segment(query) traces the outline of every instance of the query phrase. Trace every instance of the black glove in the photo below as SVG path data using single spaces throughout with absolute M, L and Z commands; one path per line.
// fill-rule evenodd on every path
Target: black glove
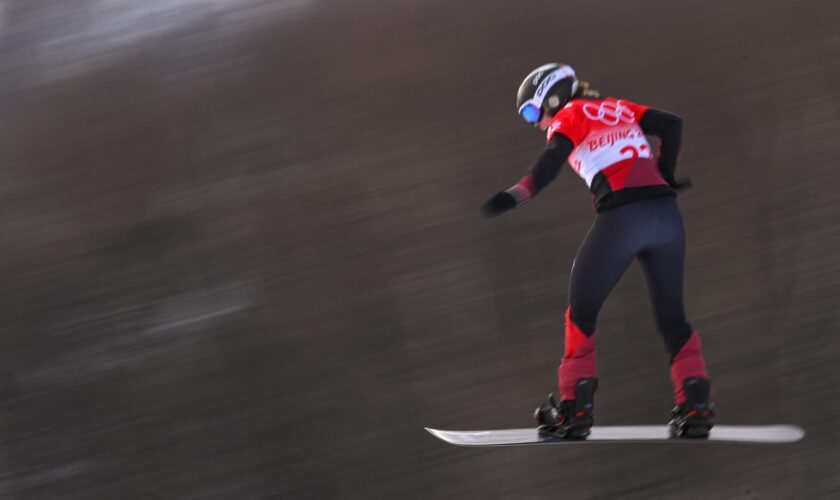
M 666 179 L 669 186 L 673 189 L 679 191 L 685 190 L 692 187 L 692 182 L 690 178 L 686 177 L 682 177 L 678 179 L 672 177 L 666 178 Z
M 493 217 L 516 207 L 517 203 L 513 195 L 507 192 L 504 191 L 497 193 L 492 197 L 483 205 L 481 210 L 483 215 L 486 217 Z

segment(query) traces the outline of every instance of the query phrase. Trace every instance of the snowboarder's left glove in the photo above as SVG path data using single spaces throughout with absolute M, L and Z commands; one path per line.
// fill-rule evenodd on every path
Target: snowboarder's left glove
M 506 191 L 498 192 L 484 204 L 481 209 L 482 213 L 485 217 L 493 217 L 516 207 L 517 202 L 514 196 Z

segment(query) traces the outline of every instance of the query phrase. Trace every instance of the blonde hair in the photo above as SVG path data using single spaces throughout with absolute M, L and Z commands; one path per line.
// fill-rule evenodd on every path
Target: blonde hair
M 578 88 L 572 98 L 579 98 L 584 97 L 593 98 L 597 98 L 601 95 L 599 91 L 590 87 L 590 83 L 587 81 L 578 81 Z

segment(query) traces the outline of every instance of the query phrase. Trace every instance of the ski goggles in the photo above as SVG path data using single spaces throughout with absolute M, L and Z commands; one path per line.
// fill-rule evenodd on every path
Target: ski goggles
M 541 118 L 542 114 L 541 108 L 534 104 L 530 102 L 526 102 L 519 110 L 519 113 L 526 122 L 532 125 L 538 123 Z
M 556 82 L 569 77 L 575 77 L 575 71 L 569 66 L 563 65 L 553 71 L 547 75 L 537 88 L 533 97 L 521 105 L 518 111 L 520 115 L 526 122 L 533 125 L 539 122 L 542 117 L 542 104 L 549 91 Z

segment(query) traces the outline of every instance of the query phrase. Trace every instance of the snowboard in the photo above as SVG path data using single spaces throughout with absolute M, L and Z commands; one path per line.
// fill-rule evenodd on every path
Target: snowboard
M 791 443 L 801 440 L 806 433 L 802 428 L 791 425 L 765 425 L 761 426 L 715 425 L 711 430 L 708 438 L 673 438 L 667 425 L 640 425 L 638 426 L 592 426 L 590 436 L 582 440 L 571 440 L 539 435 L 536 428 L 467 431 L 453 431 L 425 428 L 429 433 L 448 443 L 459 446 L 481 447 L 550 444 L 617 443 L 660 442 L 686 444 L 715 443 L 751 443 L 768 444 Z

